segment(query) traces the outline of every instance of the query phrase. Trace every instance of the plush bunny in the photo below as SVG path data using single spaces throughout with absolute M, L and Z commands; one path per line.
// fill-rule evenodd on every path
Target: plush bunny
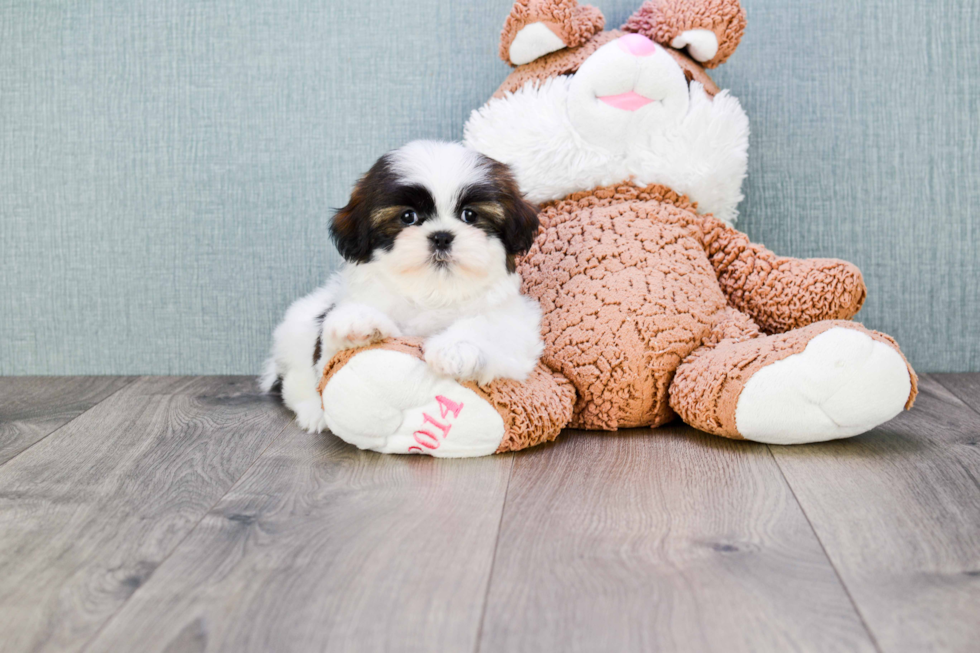
M 806 443 L 853 436 L 881 424 L 912 405 L 916 392 L 916 376 L 893 339 L 849 321 L 862 306 L 867 291 L 858 268 L 841 260 L 780 258 L 733 228 L 746 169 L 749 123 L 737 99 L 716 87 L 704 70 L 721 64 L 735 51 L 746 24 L 737 0 L 648 0 L 619 31 L 602 31 L 604 20 L 599 10 L 568 0 L 518 0 L 504 25 L 500 55 L 515 68 L 487 104 L 473 113 L 465 129 L 465 143 L 512 168 L 526 197 L 542 205 L 540 232 L 530 251 L 516 262 L 525 293 L 541 303 L 545 350 L 540 366 L 524 381 L 501 380 L 482 386 L 439 376 L 424 364 L 421 343 L 405 339 L 342 352 L 326 366 L 320 388 L 330 430 L 358 447 L 386 452 L 468 456 L 515 450 L 554 439 L 563 427 L 610 430 L 661 425 L 675 418 L 715 435 L 778 444 Z

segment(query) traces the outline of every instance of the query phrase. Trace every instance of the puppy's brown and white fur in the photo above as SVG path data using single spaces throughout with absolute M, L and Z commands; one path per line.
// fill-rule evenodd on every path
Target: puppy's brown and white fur
M 334 215 L 331 237 L 347 264 L 322 287 L 291 305 L 274 334 L 273 350 L 261 382 L 266 392 L 280 384 L 284 403 L 297 414 L 299 425 L 313 432 L 325 428 L 320 398 L 316 389 L 325 364 L 338 351 L 397 336 L 424 336 L 426 363 L 437 372 L 458 379 L 485 383 L 498 378 L 525 379 L 541 356 L 540 311 L 536 303 L 520 294 L 520 278 L 514 271 L 513 257 L 528 250 L 538 229 L 536 209 L 524 200 L 507 166 L 458 144 L 417 140 L 381 157 L 357 184 L 348 204 Z

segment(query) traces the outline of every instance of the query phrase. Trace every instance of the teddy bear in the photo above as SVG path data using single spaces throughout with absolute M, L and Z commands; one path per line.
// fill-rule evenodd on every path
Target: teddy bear
M 319 386 L 329 430 L 362 449 L 457 458 L 515 451 L 555 439 L 564 428 L 604 430 L 659 426 L 676 419 L 717 436 L 783 445 L 847 438 L 868 431 L 913 405 L 917 377 L 894 340 L 851 321 L 867 295 L 861 273 L 853 264 L 833 259 L 797 259 L 778 256 L 733 228 L 747 167 L 749 122 L 737 99 L 715 85 L 706 71 L 725 62 L 734 53 L 746 26 L 745 14 L 737 0 L 647 0 L 619 30 L 605 30 L 601 11 L 572 0 L 516 0 L 501 34 L 500 55 L 514 69 L 485 105 L 473 112 L 464 129 L 464 144 L 511 167 L 525 197 L 541 206 L 539 234 L 529 251 L 516 261 L 525 293 L 541 304 L 544 353 L 536 369 L 523 381 L 501 379 L 485 385 L 440 376 L 424 363 L 421 341 L 400 338 L 338 353 L 325 367 Z

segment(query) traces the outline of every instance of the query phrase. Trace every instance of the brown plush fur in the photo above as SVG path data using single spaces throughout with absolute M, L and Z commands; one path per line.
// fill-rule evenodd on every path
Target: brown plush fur
M 514 5 L 501 33 L 500 48 L 500 57 L 510 65 L 509 50 L 515 37 L 525 26 L 537 22 L 543 23 L 562 40 L 566 47 L 577 47 L 589 40 L 593 35 L 602 30 L 605 22 L 604 17 L 598 9 L 587 5 L 581 6 L 574 0 L 517 0 Z
M 622 27 L 622 31 L 639 33 L 666 47 L 682 32 L 694 29 L 706 29 L 715 32 L 718 39 L 718 52 L 714 58 L 703 64 L 705 68 L 713 68 L 725 62 L 738 46 L 746 26 L 745 13 L 737 0 L 647 0 L 642 6 Z
M 570 379 L 578 390 L 573 427 L 611 430 L 627 427 L 659 425 L 675 417 L 668 398 L 675 372 L 699 347 L 719 341 L 719 328 L 725 339 L 758 338 L 761 334 L 757 322 L 766 332 L 782 332 L 824 320 L 848 319 L 858 311 L 866 293 L 859 270 L 847 262 L 820 259 L 802 260 L 778 257 L 714 218 L 697 214 L 691 201 L 662 186 L 639 187 L 628 183 L 575 194 L 542 207 L 542 231 L 529 252 L 517 262 L 525 293 L 539 301 L 543 310 L 544 362 Z M 708 415 L 718 412 L 699 405 Z
M 751 243 L 747 236 L 707 215 L 701 219 L 703 244 L 729 304 L 747 314 L 767 333 L 780 333 L 804 326 L 820 320 L 852 318 L 860 309 L 866 297 L 866 289 L 860 270 L 851 263 L 834 259 L 799 259 L 777 256 L 761 245 Z

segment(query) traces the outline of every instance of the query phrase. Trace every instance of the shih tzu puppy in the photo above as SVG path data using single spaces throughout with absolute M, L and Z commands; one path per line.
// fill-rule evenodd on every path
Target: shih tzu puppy
M 341 349 L 363 346 L 393 336 L 423 336 L 425 360 L 434 371 L 460 380 L 486 383 L 498 378 L 523 380 L 532 371 L 542 351 L 539 306 L 520 294 L 521 278 L 515 273 L 514 257 L 528 250 L 538 229 L 537 210 L 523 198 L 508 167 L 459 144 L 416 140 L 381 157 L 356 185 L 348 204 L 334 214 L 330 233 L 346 264 L 327 284 L 293 304 L 274 333 L 273 350 L 260 383 L 266 391 L 278 388 L 286 405 L 296 413 L 299 425 L 312 432 L 326 428 L 317 387 L 325 364 Z

